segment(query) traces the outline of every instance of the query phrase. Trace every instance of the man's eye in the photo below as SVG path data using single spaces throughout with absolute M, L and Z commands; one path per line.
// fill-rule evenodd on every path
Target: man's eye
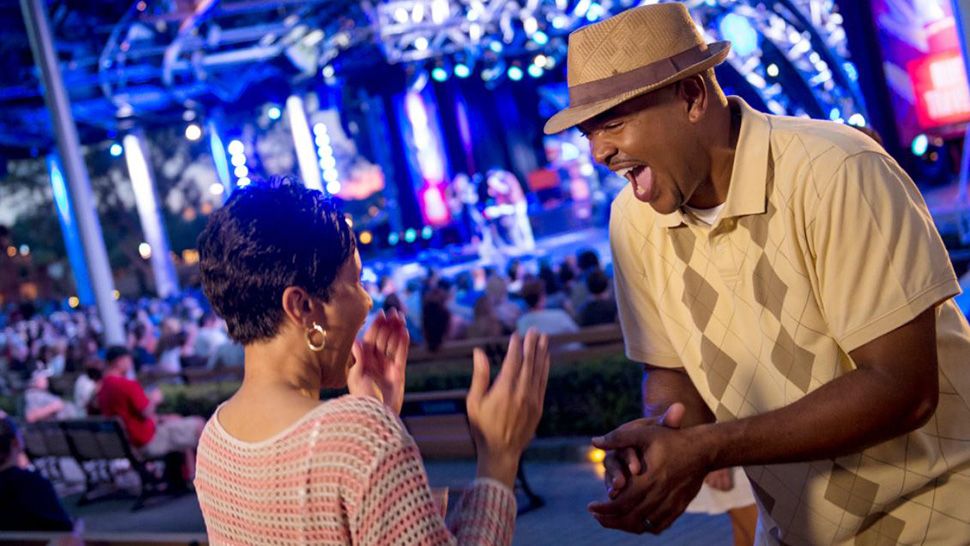
M 622 126 L 622 122 L 620 121 L 615 121 L 613 122 L 607 123 L 604 127 L 605 129 L 610 130 L 614 130 Z

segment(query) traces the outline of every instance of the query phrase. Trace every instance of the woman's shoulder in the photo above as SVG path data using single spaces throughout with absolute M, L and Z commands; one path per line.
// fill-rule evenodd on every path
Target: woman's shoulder
M 219 409 L 206 425 L 200 444 L 200 457 L 212 450 L 229 453 L 242 457 L 260 459 L 268 453 L 299 452 L 312 454 L 311 458 L 323 464 L 349 455 L 354 461 L 354 466 L 362 464 L 366 466 L 389 453 L 412 446 L 413 442 L 398 417 L 377 400 L 369 397 L 346 395 L 319 404 L 285 429 L 269 438 L 256 442 L 248 442 L 237 439 L 225 430 L 219 420 Z
M 324 402 L 314 411 L 313 422 L 323 430 L 351 438 L 364 439 L 379 452 L 410 444 L 413 441 L 398 416 L 377 399 L 367 396 L 345 395 L 340 397 Z

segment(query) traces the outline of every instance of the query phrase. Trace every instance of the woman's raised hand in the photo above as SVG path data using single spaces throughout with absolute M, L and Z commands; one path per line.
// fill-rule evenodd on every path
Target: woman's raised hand
M 348 378 L 348 390 L 354 394 L 375 396 L 396 414 L 400 413 L 404 396 L 405 373 L 410 340 L 404 317 L 393 309 L 388 313 L 380 312 L 366 332 L 362 341 L 356 341 L 352 349 L 355 363 L 351 368 Z
M 547 337 L 530 328 L 523 340 L 518 334 L 513 334 L 501 369 L 490 388 L 489 362 L 483 350 L 477 348 L 474 353 L 474 368 L 471 386 L 467 398 L 467 413 L 478 451 L 478 476 L 492 478 L 513 487 L 521 455 L 533 437 L 542 413 L 550 363 Z

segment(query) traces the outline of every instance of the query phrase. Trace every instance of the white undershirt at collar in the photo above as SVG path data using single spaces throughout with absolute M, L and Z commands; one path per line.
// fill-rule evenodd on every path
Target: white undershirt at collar
M 726 203 L 723 203 L 712 208 L 700 209 L 684 205 L 684 209 L 700 221 L 710 226 L 713 226 L 717 220 Z

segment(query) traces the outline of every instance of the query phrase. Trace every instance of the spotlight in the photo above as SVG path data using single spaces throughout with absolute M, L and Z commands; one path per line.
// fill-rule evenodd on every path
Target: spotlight
M 139 244 L 138 249 L 139 254 L 143 259 L 147 260 L 151 257 L 152 251 L 151 246 L 147 242 L 143 242 Z
M 462 78 L 466 78 L 470 75 L 471 71 L 467 65 L 459 63 L 455 65 L 454 69 L 454 73 L 456 77 Z
M 267 116 L 272 120 L 276 120 L 280 119 L 282 115 L 282 111 L 279 107 L 274 105 L 267 109 Z
M 849 116 L 848 123 L 851 125 L 859 127 L 866 127 L 867 123 L 865 118 L 861 113 L 856 113 Z
M 327 183 L 326 188 L 327 192 L 331 194 L 338 194 L 341 190 L 342 187 L 339 181 L 332 181 Z
M 766 72 L 768 76 L 773 77 L 778 77 L 780 70 L 777 64 L 772 63 L 766 68 Z
M 72 296 L 68 298 L 68 305 L 73 309 L 78 307 L 80 302 L 79 301 L 78 297 L 74 296 Z
M 220 183 L 216 182 L 216 183 L 211 184 L 209 190 L 210 194 L 215 195 L 221 195 L 225 192 L 225 187 Z
M 447 72 L 444 68 L 440 67 L 435 67 L 431 72 L 431 76 L 435 81 L 442 82 L 446 80 L 448 76 Z M 457 73 L 457 67 L 456 69 L 456 75 Z
M 549 40 L 548 35 L 541 31 L 536 31 L 532 36 L 532 40 L 537 44 L 541 46 L 546 45 Z
M 369 245 L 373 240 L 373 234 L 369 231 L 364 231 L 360 233 L 359 240 L 362 245 Z
M 414 44 L 415 49 L 419 51 L 423 51 L 427 49 L 429 45 L 428 39 L 422 36 L 415 39 Z
M 430 240 L 431 239 L 433 235 L 433 231 L 431 227 L 429 226 L 425 226 L 422 230 L 421 234 L 422 238 L 426 240 Z
M 924 155 L 927 151 L 929 146 L 929 140 L 926 134 L 918 134 L 913 140 L 911 144 L 911 150 L 913 154 L 920 157 Z
M 542 68 L 532 63 L 527 70 L 530 76 L 534 78 L 538 78 L 542 76 L 543 72 Z
M 202 136 L 202 129 L 198 124 L 192 123 L 187 125 L 185 129 L 185 136 L 188 140 L 193 141 L 198 141 Z
M 114 157 L 118 157 L 122 155 L 123 151 L 123 147 L 118 143 L 112 143 L 109 149 L 110 154 Z
M 240 155 L 244 153 L 244 147 L 243 143 L 239 140 L 231 140 L 227 148 L 231 155 Z
M 405 241 L 408 243 L 414 243 L 417 237 L 417 233 L 415 229 L 410 228 L 405 231 Z
M 392 246 L 398 245 L 400 238 L 397 232 L 389 234 L 388 239 L 388 244 Z
M 508 77 L 513 81 L 517 81 L 521 80 L 523 76 L 523 72 L 521 68 L 517 66 L 510 66 L 507 72 Z
M 719 23 L 719 30 L 724 39 L 729 40 L 732 44 L 732 48 L 740 57 L 746 57 L 756 52 L 759 46 L 759 34 L 748 18 L 742 16 L 735 13 L 728 13 L 723 17 Z
M 332 65 L 326 65 L 322 70 L 322 75 L 323 77 L 328 79 L 334 77 L 335 73 L 335 70 Z

